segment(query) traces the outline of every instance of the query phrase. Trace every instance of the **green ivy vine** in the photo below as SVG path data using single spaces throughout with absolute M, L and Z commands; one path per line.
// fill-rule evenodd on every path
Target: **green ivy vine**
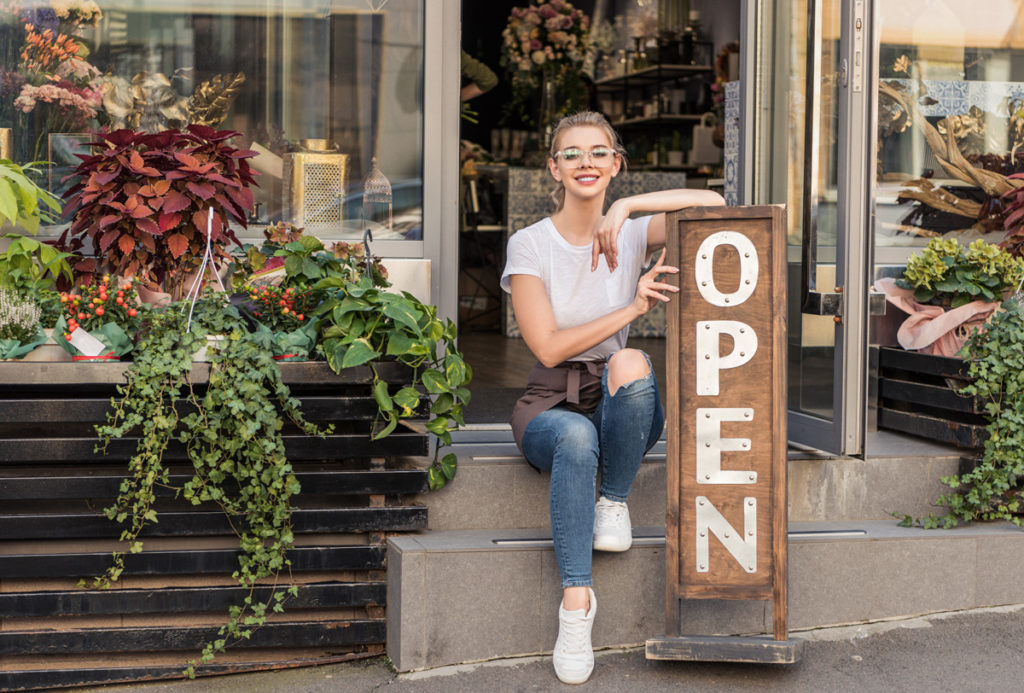
M 109 518 L 125 525 L 120 538 L 129 548 L 114 553 L 113 562 L 104 574 L 80 585 L 105 590 L 122 575 L 126 554 L 142 551 L 141 533 L 148 524 L 158 522 L 154 504 L 158 487 L 168 488 L 195 505 L 209 501 L 221 506 L 240 540 L 239 566 L 232 577 L 249 590 L 241 604 L 230 607 L 229 618 L 214 640 L 205 645 L 199 658 L 189 662 L 185 672 L 191 678 L 197 665 L 210 661 L 234 639 L 250 638 L 253 629 L 266 622 L 268 611 L 281 613 L 286 594 L 296 594 L 297 586 L 277 591 L 277 577 L 291 566 L 286 553 L 294 545 L 291 498 L 301 490 L 284 450 L 281 411 L 308 435 L 323 435 L 332 429 L 321 429 L 303 419 L 298 400 L 291 397 L 264 337 L 249 332 L 246 322 L 224 297 L 209 293 L 198 304 L 188 330 L 188 303 L 147 311 L 146 322 L 134 360 L 127 370 L 127 384 L 120 386 L 106 425 L 98 426 L 101 452 L 115 439 L 138 434 L 139 442 L 115 503 L 104 511 Z M 163 454 L 172 439 L 184 443 L 195 475 L 181 487 L 172 487 Z M 198 392 L 189 379 L 193 353 L 206 342 L 207 334 L 224 334 L 219 346 L 210 346 L 211 358 L 207 388 Z M 258 581 L 273 579 L 270 597 L 261 601 L 254 595 Z
M 943 477 L 942 481 L 952 490 L 936 499 L 937 505 L 947 507 L 949 511 L 944 517 L 931 514 L 921 519 L 902 514 L 902 526 L 920 525 L 926 528 L 952 528 L 964 522 L 1006 520 L 1024 529 L 1024 517 L 1020 514 L 1024 508 L 1024 348 L 1024 308 L 1016 301 L 1007 301 L 993 316 L 984 331 L 974 331 L 964 349 L 970 360 L 968 375 L 973 381 L 959 392 L 964 395 L 985 398 L 988 437 L 984 444 L 981 460 L 974 469 L 967 473 Z

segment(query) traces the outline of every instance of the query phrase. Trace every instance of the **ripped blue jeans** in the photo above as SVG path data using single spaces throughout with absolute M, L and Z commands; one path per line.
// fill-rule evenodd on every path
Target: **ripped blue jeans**
M 596 410 L 590 415 L 581 414 L 559 406 L 538 415 L 528 424 L 523 437 L 524 453 L 535 466 L 550 471 L 550 513 L 553 541 L 563 588 L 593 585 L 591 571 L 596 477 L 599 466 L 601 471 L 600 495 L 615 501 L 625 502 L 645 454 L 658 440 L 665 422 L 656 378 L 651 367 L 647 376 L 621 385 L 614 395 L 609 394 L 607 368 L 602 377 L 603 396 Z

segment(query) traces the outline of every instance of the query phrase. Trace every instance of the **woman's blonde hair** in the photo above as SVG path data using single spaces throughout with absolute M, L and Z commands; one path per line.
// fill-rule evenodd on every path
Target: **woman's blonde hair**
M 622 164 L 621 170 L 625 170 L 627 166 L 626 151 L 622 144 L 618 134 L 602 114 L 591 111 L 581 111 L 562 118 L 552 131 L 549 155 L 553 160 L 559 150 L 558 143 L 563 132 L 576 127 L 594 127 L 602 129 L 608 137 L 611 146 L 620 157 Z M 556 206 L 556 211 L 561 210 L 564 204 L 565 192 L 564 184 L 557 180 L 551 196 Z

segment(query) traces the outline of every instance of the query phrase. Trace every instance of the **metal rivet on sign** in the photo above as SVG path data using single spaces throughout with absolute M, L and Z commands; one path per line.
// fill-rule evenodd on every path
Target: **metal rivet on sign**
M 711 358 L 710 354 L 706 354 L 705 357 L 705 359 L 709 359 Z
M 750 445 L 746 442 L 745 442 L 741 444 L 743 448 L 746 448 Z
M 701 564 L 699 566 L 699 570 L 703 571 L 704 569 L 705 571 L 705 565 Z
M 749 418 L 751 416 L 750 412 L 744 412 L 744 416 L 745 418 Z
M 731 300 L 727 297 L 723 299 L 725 303 L 729 303 L 730 301 Z
M 723 535 L 724 538 L 729 538 L 730 534 L 728 532 L 724 532 Z
M 711 329 L 710 324 L 706 324 L 705 327 L 705 329 L 709 330 Z
M 748 536 L 754 536 L 754 531 L 749 531 L 748 534 Z
M 702 530 L 699 534 L 700 537 L 705 537 L 706 535 L 707 534 L 703 531 Z
M 749 506 L 753 506 L 754 504 L 754 500 L 750 499 L 752 500 L 748 500 L 748 504 Z
M 744 253 L 744 257 L 747 258 L 751 257 L 750 256 L 749 253 Z
M 706 254 L 702 254 L 701 258 L 703 259 L 707 259 L 707 255 Z
M 754 474 L 750 474 L 749 476 L 749 480 L 753 481 L 756 480 L 756 475 Z
M 697 503 L 701 506 L 703 506 L 705 503 L 705 501 L 701 500 Z
M 744 284 L 749 285 L 751 283 L 750 280 L 745 280 Z
M 705 416 L 706 418 L 710 419 L 711 417 L 710 413 L 706 413 Z
M 710 480 L 711 476 L 710 474 L 706 474 L 705 477 L 706 480 Z
M 740 356 L 743 357 L 745 356 L 745 352 L 740 352 Z
M 706 442 L 708 443 L 705 443 L 705 446 L 709 448 L 711 447 L 711 443 L 710 442 Z
M 747 570 L 749 571 L 747 572 L 753 572 L 755 571 L 755 567 L 753 566 L 748 566 Z
M 745 333 L 745 328 L 742 328 L 738 331 L 742 334 Z

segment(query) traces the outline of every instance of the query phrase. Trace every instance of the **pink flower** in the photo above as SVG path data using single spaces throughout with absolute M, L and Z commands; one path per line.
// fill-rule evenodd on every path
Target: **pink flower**
M 564 0 L 550 0 L 550 6 L 554 9 L 560 12 L 565 8 L 568 3 L 564 2 Z
M 540 7 L 539 6 L 538 11 L 539 15 L 545 19 L 547 19 L 558 16 L 558 11 L 549 5 L 544 5 Z
M 535 39 L 530 42 L 530 50 L 540 50 L 543 48 L 543 44 L 538 40 Z
M 531 58 L 534 63 L 538 65 L 543 65 L 546 61 L 546 56 L 544 51 L 540 50 L 536 50 L 531 54 Z
M 550 31 L 559 30 L 562 26 L 561 17 L 556 16 L 546 20 L 544 23 L 545 28 Z

